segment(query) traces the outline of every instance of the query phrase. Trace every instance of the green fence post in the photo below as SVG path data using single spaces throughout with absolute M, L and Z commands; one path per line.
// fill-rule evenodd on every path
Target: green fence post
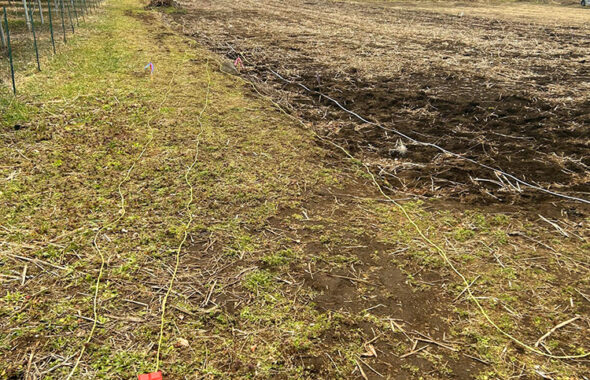
M 38 70 L 41 71 L 40 64 L 38 48 L 37 43 L 36 34 L 33 16 L 33 12 L 29 12 L 29 14 L 31 25 L 31 29 L 33 36 L 34 45 L 36 56 Z
M 76 25 L 79 26 L 79 21 L 77 11 L 75 4 L 75 1 L 74 0 L 70 0 L 70 2 L 74 10 L 74 12 L 76 20 Z
M 10 34 L 9 27 L 7 19 L 7 13 L 6 8 L 4 5 L 3 10 L 4 19 L 6 30 L 6 36 L 8 51 L 10 65 L 11 73 L 12 84 L 13 90 L 13 94 L 17 95 L 16 94 L 16 88 L 14 74 L 14 70 L 12 52 L 10 40 Z
M 65 24 L 64 17 L 64 9 L 63 0 L 59 0 L 61 20 L 62 24 L 62 28 L 63 34 L 64 43 L 67 43 L 66 34 Z
M 54 35 L 52 20 L 51 5 L 51 0 L 47 0 L 48 10 L 49 23 L 51 40 L 52 45 L 54 54 L 56 54 L 56 50 L 55 46 Z
M 74 26 L 72 18 L 70 5 L 68 4 L 67 8 L 68 10 L 68 14 L 72 31 L 72 33 L 75 33 Z M 63 2 L 63 0 L 62 0 L 62 4 Z

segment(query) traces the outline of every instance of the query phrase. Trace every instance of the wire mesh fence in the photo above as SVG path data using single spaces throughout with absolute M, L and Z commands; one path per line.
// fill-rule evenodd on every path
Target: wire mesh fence
M 0 0 L 0 86 L 10 86 L 15 94 L 17 90 L 15 80 L 15 73 L 20 71 L 35 70 L 42 70 L 42 62 L 41 57 L 57 53 L 61 44 L 67 43 L 69 34 L 75 33 L 76 29 L 85 21 L 87 16 L 96 11 L 98 6 L 104 0 Z

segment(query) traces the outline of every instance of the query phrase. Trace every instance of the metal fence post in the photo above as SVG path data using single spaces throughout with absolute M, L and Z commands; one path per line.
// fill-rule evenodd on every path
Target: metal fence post
M 13 62 L 11 45 L 10 40 L 10 34 L 9 27 L 7 19 L 7 13 L 6 8 L 4 5 L 3 10 L 4 19 L 6 30 L 6 39 L 8 50 L 9 59 L 11 72 L 12 85 L 13 89 L 13 92 L 16 96 L 16 88 L 14 74 L 14 69 Z
M 41 0 L 37 0 L 39 9 L 40 19 L 41 20 L 41 24 L 44 24 L 44 19 L 42 7 L 41 2 Z
M 47 0 L 48 10 L 49 23 L 51 40 L 52 45 L 54 54 L 56 54 L 55 42 L 54 38 L 54 34 L 52 21 L 51 4 L 51 0 Z
M 30 12 L 29 15 L 31 24 L 31 28 L 33 36 L 34 45 L 36 56 L 38 70 L 41 71 L 39 56 L 38 47 L 37 43 L 36 34 L 33 16 L 33 12 Z
M 75 4 L 75 1 L 74 0 L 70 0 L 70 2 L 74 10 L 74 12 L 76 20 L 76 25 L 79 26 L 79 21 L 77 11 Z
M 59 4 L 61 19 L 63 35 L 64 43 L 67 43 L 66 33 L 64 17 L 64 9 L 63 0 L 59 0 Z
M 72 31 L 72 33 L 75 33 L 74 26 L 72 19 L 71 10 L 69 3 L 67 7 L 68 11 L 68 14 Z M 63 0 L 62 0 L 62 4 L 63 2 Z

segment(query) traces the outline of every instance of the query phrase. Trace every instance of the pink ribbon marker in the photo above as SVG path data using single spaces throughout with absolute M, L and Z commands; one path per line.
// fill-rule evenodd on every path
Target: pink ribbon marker
M 154 66 L 152 62 L 149 62 L 144 68 L 144 70 L 149 68 L 150 69 L 150 73 L 151 75 L 154 71 Z
M 243 69 L 244 67 L 243 63 L 240 57 L 238 56 L 234 62 L 234 66 L 238 69 Z

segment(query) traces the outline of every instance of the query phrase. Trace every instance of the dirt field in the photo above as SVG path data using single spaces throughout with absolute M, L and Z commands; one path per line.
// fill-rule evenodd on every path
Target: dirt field
M 509 184 L 513 181 L 470 163 L 406 141 L 407 155 L 394 151 L 400 137 L 386 128 L 395 129 L 417 140 L 437 144 L 446 149 L 515 175 L 540 186 L 587 199 L 590 194 L 589 157 L 590 145 L 590 12 L 576 7 L 517 4 L 499 5 L 432 4 L 428 3 L 301 1 L 246 1 L 181 1 L 182 11 L 174 15 L 182 30 L 216 51 L 235 59 L 238 51 L 245 60 L 245 74 L 273 88 L 275 97 L 297 109 L 303 119 L 314 122 L 317 128 L 362 156 L 395 188 L 401 187 L 420 195 L 430 196 L 443 194 L 476 204 L 500 202 L 524 203 L 554 202 L 555 198 L 523 188 L 521 194 Z M 365 124 L 343 112 L 324 98 L 278 80 L 268 69 L 340 101 L 344 106 L 369 120 L 379 122 L 384 128 Z M 571 206 L 572 214 L 580 211 L 576 204 Z

